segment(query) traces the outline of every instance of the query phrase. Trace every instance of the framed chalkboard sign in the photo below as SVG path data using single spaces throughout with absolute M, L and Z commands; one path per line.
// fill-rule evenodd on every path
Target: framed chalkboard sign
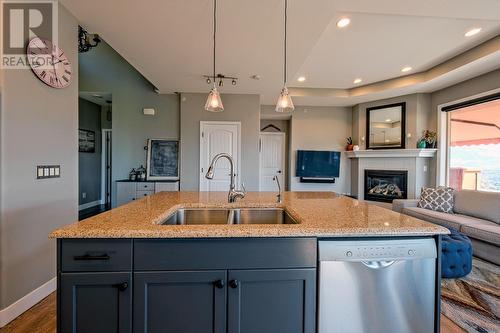
M 179 180 L 178 160 L 179 144 L 178 140 L 158 139 L 148 139 L 147 154 L 147 180 Z
M 79 130 L 79 152 L 90 153 L 95 153 L 95 132 L 90 130 L 80 129 Z

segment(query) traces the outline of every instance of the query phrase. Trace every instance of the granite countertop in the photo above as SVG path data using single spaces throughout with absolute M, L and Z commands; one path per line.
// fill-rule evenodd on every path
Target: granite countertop
M 276 203 L 276 194 L 272 192 L 249 192 L 244 199 L 232 204 L 227 204 L 227 192 L 161 192 L 70 225 L 55 230 L 50 234 L 50 238 L 192 238 L 249 237 L 301 237 L 305 236 L 326 237 L 370 237 L 393 236 L 423 236 L 449 233 L 449 229 L 408 216 L 397 213 L 381 207 L 362 202 L 330 192 L 283 192 L 283 203 Z M 299 224 L 235 225 L 163 225 L 159 224 L 179 208 L 190 208 L 188 207 L 204 208 L 279 207 L 285 209 Z

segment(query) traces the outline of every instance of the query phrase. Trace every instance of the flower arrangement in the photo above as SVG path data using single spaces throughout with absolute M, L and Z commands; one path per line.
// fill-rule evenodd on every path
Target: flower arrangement
M 437 135 L 436 131 L 424 130 L 421 138 L 418 142 L 417 144 L 418 148 L 435 148 L 437 144 Z

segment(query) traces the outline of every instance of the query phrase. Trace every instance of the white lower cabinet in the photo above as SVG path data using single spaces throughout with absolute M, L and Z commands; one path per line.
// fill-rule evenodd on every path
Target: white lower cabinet
M 159 192 L 166 191 L 179 191 L 179 182 L 141 182 L 121 181 L 117 181 L 117 206 L 120 206 L 130 202 Z

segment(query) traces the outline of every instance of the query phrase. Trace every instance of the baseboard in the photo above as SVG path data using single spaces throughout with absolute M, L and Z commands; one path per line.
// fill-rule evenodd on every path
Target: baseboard
M 103 201 L 104 200 L 98 200 L 91 202 L 80 205 L 79 206 L 79 211 L 85 209 L 100 205 L 104 204 Z
M 31 292 L 7 307 L 0 311 L 0 328 L 6 325 L 39 302 L 56 290 L 57 283 L 56 282 L 56 276 L 54 278 L 45 283 L 41 286 Z

